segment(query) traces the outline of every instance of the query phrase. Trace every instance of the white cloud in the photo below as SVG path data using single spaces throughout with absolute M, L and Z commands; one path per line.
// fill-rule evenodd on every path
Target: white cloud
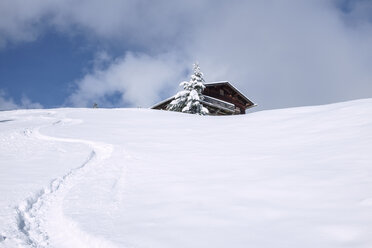
M 372 66 L 372 32 L 368 32 L 366 27 L 371 27 L 371 23 L 363 22 L 364 29 L 357 27 L 351 28 L 345 24 L 344 20 L 339 11 L 325 1 L 248 1 L 231 5 L 224 10 L 223 18 L 216 19 L 207 24 L 198 31 L 198 38 L 192 48 L 191 53 L 198 54 L 206 75 L 214 80 L 225 79 L 233 81 L 245 92 L 262 106 L 268 108 L 325 103 L 372 96 L 372 70 L 368 69 Z
M 35 102 L 33 102 L 27 97 L 27 96 L 23 95 L 20 101 L 20 105 L 18 105 L 18 108 L 27 109 L 40 109 L 44 107 L 39 103 Z
M 12 98 L 8 97 L 6 93 L 2 90 L 0 88 L 0 110 L 5 110 L 24 109 L 39 109 L 44 107 L 41 104 L 33 102 L 26 96 L 22 96 L 21 101 L 18 105 Z
M 183 2 L 162 0 L 158 1 L 132 0 L 125 0 L 121 1 L 113 0 L 104 1 L 98 0 L 67 0 L 63 1 L 55 0 L 37 0 L 33 1 L 17 0 L 2 0 L 0 4 L 0 42 L 4 45 L 8 42 L 31 41 L 35 40 L 41 32 L 47 28 L 54 28 L 66 34 L 83 33 L 94 38 L 109 41 L 123 42 L 135 46 L 140 46 L 144 49 L 155 50 L 165 49 L 173 44 L 182 42 L 182 38 L 197 24 L 191 16 L 196 15 L 202 15 L 211 3 L 209 0 L 192 0 Z
M 13 99 L 6 97 L 6 93 L 5 95 L 4 91 L 0 90 L 0 110 L 6 110 L 17 109 L 18 107 L 18 105 L 14 103 Z
M 93 101 L 99 101 L 103 104 L 109 104 L 111 95 L 122 95 L 118 104 L 126 104 L 147 106 L 159 99 L 160 94 L 167 86 L 175 90 L 179 82 L 188 78 L 182 73 L 191 67 L 192 60 L 198 60 L 207 80 L 229 80 L 236 84 L 246 94 L 265 108 L 318 104 L 372 96 L 372 31 L 370 10 L 372 6 L 371 1 L 348 1 L 347 12 L 341 11 L 339 7 L 345 1 L 331 0 L 289 0 L 273 1 L 269 0 L 233 1 L 192 0 L 186 1 L 146 1 L 142 0 L 112 1 L 85 0 L 75 1 L 39 0 L 30 2 L 19 0 L 5 0 L 0 3 L 0 43 L 32 40 L 46 27 L 53 27 L 67 34 L 79 32 L 92 38 L 129 47 L 134 47 L 143 54 L 128 53 L 120 59 L 105 58 L 106 67 L 96 67 L 82 79 L 76 82 L 77 90 L 71 96 L 69 100 L 77 106 L 88 106 Z
M 99 105 L 109 106 L 114 100 L 115 96 L 120 95 L 119 99 L 116 100 L 115 105 L 118 106 L 128 105 L 147 107 L 154 103 L 155 100 L 160 100 L 160 91 L 170 87 L 174 88 L 174 82 L 181 80 L 184 75 L 184 63 L 169 55 L 165 54 L 153 57 L 143 54 L 138 54 L 128 53 L 123 57 L 115 60 L 105 69 L 96 66 L 93 71 L 80 80 L 76 82 L 78 88 L 70 97 L 69 101 L 75 106 L 90 107 L 95 101 Z M 108 58 L 104 56 L 105 60 Z
M 13 0 L 5 0 L 0 2 L 0 48 L 5 47 L 9 42 L 28 41 L 32 41 L 36 39 L 40 33 L 43 25 L 43 19 L 48 12 L 49 12 L 51 7 L 48 1 L 38 0 L 33 1 Z

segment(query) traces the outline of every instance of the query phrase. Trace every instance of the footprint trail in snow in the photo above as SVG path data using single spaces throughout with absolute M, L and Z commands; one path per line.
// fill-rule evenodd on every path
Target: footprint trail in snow
M 77 168 L 71 170 L 62 177 L 52 180 L 49 186 L 42 189 L 31 197 L 27 199 L 18 206 L 16 210 L 17 214 L 17 228 L 15 237 L 18 241 L 18 244 L 25 247 L 35 247 L 39 248 L 50 247 L 50 242 L 49 231 L 53 229 L 53 233 L 64 237 L 66 247 L 115 247 L 106 241 L 94 237 L 79 229 L 76 223 L 64 216 L 62 206 L 63 200 L 66 195 L 84 176 L 88 172 L 103 164 L 104 161 L 110 157 L 113 150 L 113 145 L 85 140 L 53 137 L 44 135 L 39 132 L 40 127 L 34 130 L 28 129 L 24 131 L 25 135 L 32 135 L 36 138 L 42 140 L 58 142 L 79 143 L 90 146 L 92 150 L 85 162 Z M 1 236 L 0 241 L 5 240 L 6 236 Z M 62 122 L 58 121 L 55 124 Z

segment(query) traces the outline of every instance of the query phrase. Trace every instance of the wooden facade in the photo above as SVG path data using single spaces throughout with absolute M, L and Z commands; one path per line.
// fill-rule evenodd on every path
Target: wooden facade
M 203 92 L 203 98 L 202 103 L 209 111 L 211 115 L 224 115 L 245 114 L 246 109 L 250 108 L 256 105 L 251 101 L 227 81 L 220 82 L 206 83 L 205 84 L 206 87 Z M 165 110 L 167 106 L 175 97 L 171 97 L 151 107 L 153 109 L 158 109 Z

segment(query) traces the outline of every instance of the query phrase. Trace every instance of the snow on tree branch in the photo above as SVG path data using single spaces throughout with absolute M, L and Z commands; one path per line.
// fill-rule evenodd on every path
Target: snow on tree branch
M 183 90 L 179 92 L 175 95 L 175 99 L 167 106 L 167 110 L 188 113 L 194 114 L 205 115 L 209 114 L 208 109 L 204 107 L 201 103 L 203 99 L 202 93 L 205 88 L 204 83 L 203 74 L 200 69 L 199 65 L 196 62 L 193 66 L 193 73 L 191 76 L 190 81 L 186 82 L 186 81 L 179 83 L 183 88 Z

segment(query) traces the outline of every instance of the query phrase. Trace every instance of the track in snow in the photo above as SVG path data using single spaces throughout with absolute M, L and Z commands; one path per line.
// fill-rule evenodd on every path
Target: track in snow
M 21 246 L 40 248 L 50 247 L 48 228 L 53 227 L 54 231 L 61 235 L 65 235 L 66 247 L 114 247 L 109 242 L 93 237 L 79 229 L 75 223 L 71 220 L 66 218 L 63 213 L 62 204 L 64 198 L 71 188 L 79 182 L 88 171 L 92 170 L 96 167 L 102 165 L 104 161 L 110 157 L 113 150 L 113 145 L 85 140 L 52 137 L 41 134 L 38 128 L 34 130 L 28 129 L 24 131 L 26 135 L 31 135 L 36 138 L 43 140 L 74 143 L 81 143 L 89 146 L 93 149 L 85 162 L 77 168 L 71 170 L 62 177 L 52 180 L 48 186 L 42 189 L 19 205 L 16 210 L 17 225 L 15 233 L 16 239 Z M 59 123 L 62 121 L 56 121 L 54 125 Z M 7 238 L 2 236 L 4 241 Z M 47 217 L 53 216 L 52 219 Z

